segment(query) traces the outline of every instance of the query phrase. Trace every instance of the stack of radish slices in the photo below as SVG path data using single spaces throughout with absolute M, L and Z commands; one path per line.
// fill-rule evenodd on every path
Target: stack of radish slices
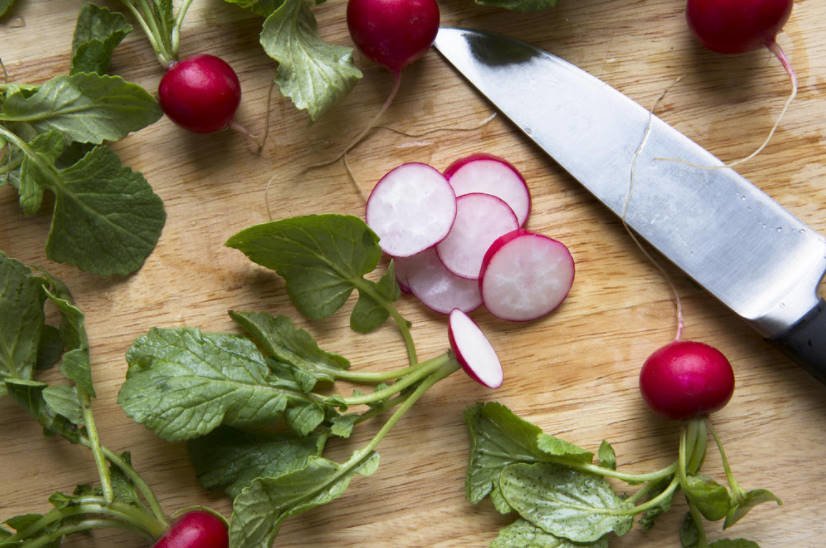
M 531 199 L 527 184 L 517 169 L 503 159 L 487 154 L 477 154 L 455 161 L 443 173 L 424 163 L 405 163 L 388 172 L 376 185 L 367 201 L 366 222 L 380 238 L 379 246 L 394 259 L 397 279 L 402 289 L 413 294 L 430 309 L 447 315 L 455 309 L 468 313 L 483 304 L 495 317 L 512 321 L 528 321 L 541 317 L 558 307 L 568 294 L 574 278 L 574 261 L 567 247 L 559 241 L 523 228 L 531 209 Z

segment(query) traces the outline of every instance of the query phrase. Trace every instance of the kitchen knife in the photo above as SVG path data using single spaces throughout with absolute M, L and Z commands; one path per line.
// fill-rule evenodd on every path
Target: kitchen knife
M 441 28 L 434 46 L 446 60 L 518 127 L 615 214 L 621 215 L 630 227 L 765 337 L 780 344 L 818 379 L 826 383 L 826 302 L 817 295 L 817 288 L 826 268 L 826 240 L 729 167 L 710 169 L 701 166 L 723 166 L 719 159 L 618 91 L 563 59 L 519 41 L 487 32 L 455 28 Z M 632 191 L 629 196 L 632 163 L 634 167 Z

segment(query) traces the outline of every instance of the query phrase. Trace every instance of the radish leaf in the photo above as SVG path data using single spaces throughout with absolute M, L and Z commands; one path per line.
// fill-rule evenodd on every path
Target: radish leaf
M 550 534 L 526 520 L 520 518 L 508 526 L 501 529 L 496 539 L 491 543 L 490 548 L 574 548 L 586 546 Z M 592 548 L 608 548 L 609 545 L 607 539 L 603 538 L 595 542 L 586 544 Z
M 16 0 L 0 0 L 0 17 L 3 17 L 13 6 Z
M 751 509 L 760 504 L 772 502 L 781 505 L 782 501 L 770 491 L 766 489 L 755 489 L 745 493 L 745 497 L 732 505 L 727 514 L 724 523 L 724 528 L 729 528 L 747 514 Z
M 360 290 L 359 297 L 350 317 L 350 326 L 354 331 L 366 334 L 376 329 L 386 321 L 389 316 L 389 312 L 385 306 L 374 298 L 370 293 Z M 396 301 L 400 295 L 400 290 L 396 281 L 394 268 L 392 262 L 378 283 L 366 282 L 374 288 L 373 294 L 378 295 L 384 303 Z
M 193 328 L 155 329 L 137 340 L 127 352 L 128 373 L 117 400 L 129 416 L 154 431 L 158 436 L 171 441 L 186 440 L 209 433 L 221 424 L 243 426 L 280 417 L 289 405 L 307 403 L 307 397 L 297 388 L 270 376 L 266 360 L 251 341 L 241 337 L 225 334 L 209 334 Z
M 77 20 L 72 43 L 72 58 L 71 73 L 86 72 L 92 72 L 102 74 L 108 71 L 114 49 L 133 28 L 122 14 L 90 3 L 85 3 L 82 7 Z
M 363 73 L 352 63 L 352 48 L 325 43 L 318 35 L 317 24 L 309 3 L 305 0 L 285 0 L 264 22 L 259 41 L 267 54 L 278 63 L 275 80 L 282 94 L 290 98 L 297 108 L 308 111 L 311 119 L 315 120 L 334 103 L 349 92 Z
M 40 167 L 41 163 L 33 160 L 32 156 L 24 156 L 20 168 L 18 189 L 20 206 L 25 214 L 33 214 L 38 212 L 41 207 L 45 189 L 49 183 L 49 174 Z M 54 164 L 62 154 L 66 144 L 62 134 L 53 130 L 37 135 L 29 144 L 31 149 L 38 152 L 48 165 Z
M 622 536 L 631 529 L 633 517 L 622 513 L 631 507 L 614 493 L 610 485 L 602 478 L 555 464 L 545 463 L 528 464 L 516 463 L 506 467 L 500 474 L 500 488 L 509 505 L 524 518 L 551 534 L 578 542 L 593 542 L 612 532 Z

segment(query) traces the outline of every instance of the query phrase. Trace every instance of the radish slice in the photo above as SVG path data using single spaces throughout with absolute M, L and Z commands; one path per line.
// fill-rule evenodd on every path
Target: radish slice
M 471 279 L 478 279 L 484 255 L 490 246 L 497 238 L 518 228 L 519 224 L 513 211 L 502 199 L 491 195 L 480 193 L 470 193 L 456 199 L 457 209 L 455 221 L 449 233 L 436 247 L 439 258 L 448 270 L 461 277 Z
M 498 388 L 503 383 L 503 372 L 501 364 L 495 351 L 476 323 L 463 312 L 455 308 L 449 315 L 448 335 L 451 347 L 459 363 L 470 377 L 488 388 Z
M 452 188 L 443 175 L 434 168 L 424 163 L 405 163 L 388 172 L 375 186 L 368 199 L 366 209 L 366 223 L 380 238 L 379 244 L 382 250 L 393 257 L 405 257 L 413 255 L 436 244 L 448 234 L 456 216 L 456 199 Z
M 479 153 L 455 161 L 444 172 L 455 192 L 457 197 L 467 194 L 479 192 L 497 196 L 510 206 L 516 215 L 519 226 L 523 226 L 527 219 L 531 208 L 531 201 L 530 194 L 526 181 L 518 170 L 512 165 L 503 159 L 492 155 Z
M 469 312 L 479 307 L 482 301 L 477 281 L 464 279 L 454 275 L 445 268 L 439 259 L 434 249 L 431 248 L 413 256 L 395 259 L 396 275 L 400 285 L 406 286 L 425 306 L 439 313 L 447 314 L 454 309 L 458 309 Z
M 479 283 L 484 304 L 491 313 L 501 319 L 516 321 L 530 321 L 551 312 L 565 299 L 572 285 L 574 276 L 574 261 L 567 247 L 557 240 L 522 229 L 518 229 L 497 239 L 491 246 L 484 258 Z

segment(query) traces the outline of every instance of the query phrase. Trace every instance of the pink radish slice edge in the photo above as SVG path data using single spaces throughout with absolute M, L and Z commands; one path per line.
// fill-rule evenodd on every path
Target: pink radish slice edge
M 436 247 L 439 258 L 447 269 L 455 275 L 469 279 L 478 279 L 486 251 L 497 238 L 518 228 L 519 224 L 514 213 L 508 205 L 498 197 L 481 193 L 472 193 L 458 197 L 456 201 L 457 205 L 454 223 L 449 233 Z
M 462 311 L 456 309 L 450 312 L 448 326 L 448 334 L 451 347 L 459 363 L 470 377 L 488 388 L 497 388 L 502 385 L 504 376 L 500 360 L 489 341 L 475 322 Z
M 394 259 L 397 280 L 401 286 L 405 287 L 428 308 L 436 312 L 447 314 L 455 308 L 467 312 L 474 310 L 480 306 L 482 301 L 477 281 L 464 279 L 454 275 L 443 266 L 434 249 L 430 248 L 413 256 Z
M 518 229 L 497 239 L 485 255 L 479 282 L 483 303 L 490 313 L 501 319 L 513 321 L 529 321 L 545 315 L 557 308 L 567 296 L 573 283 L 575 267 L 572 255 L 566 246 L 557 240 L 522 229 Z
M 405 163 L 393 169 L 380 179 L 368 198 L 365 215 L 367 224 L 380 237 L 379 244 L 384 252 L 395 257 L 408 257 L 428 248 L 443 240 L 452 227 L 456 214 L 456 200 L 454 191 L 443 175 L 434 168 L 424 163 Z
M 444 172 L 455 192 L 457 197 L 471 193 L 483 193 L 497 196 L 510 206 L 517 218 L 519 226 L 523 226 L 529 215 L 531 207 L 531 197 L 526 181 L 519 171 L 511 164 L 505 160 L 493 155 L 482 153 L 477 153 L 453 162 Z

